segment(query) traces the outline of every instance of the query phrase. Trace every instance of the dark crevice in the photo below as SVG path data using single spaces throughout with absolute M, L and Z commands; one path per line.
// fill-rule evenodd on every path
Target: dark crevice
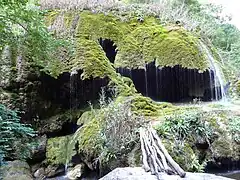
M 230 158 L 222 158 L 218 159 L 215 159 L 215 160 L 208 163 L 205 169 L 205 172 L 210 173 L 222 173 L 232 171 L 240 170 L 240 161 L 238 160 L 233 160 Z
M 73 109 L 78 109 L 84 107 L 88 104 L 89 101 L 95 101 L 99 98 L 99 94 L 101 90 L 101 88 L 106 86 L 108 83 L 108 79 L 106 78 L 94 78 L 83 80 L 81 79 L 81 75 L 82 71 L 79 70 L 76 74 L 70 76 L 70 73 L 64 73 L 60 75 L 58 79 L 53 78 L 47 75 L 41 77 L 41 82 L 39 90 L 39 96 L 48 101 L 59 106 L 59 108 L 64 110 Z
M 191 69 L 183 68 L 180 66 L 158 68 L 155 66 L 155 62 L 150 62 L 152 63 L 146 64 L 145 69 L 135 69 L 121 68 L 117 68 L 117 72 L 124 76 L 131 78 L 138 92 L 142 93 L 145 96 L 147 96 L 157 101 L 176 102 L 190 102 L 197 98 L 198 99 L 204 101 L 210 101 L 214 100 L 218 95 L 218 99 L 221 99 L 221 87 L 214 87 L 214 75 L 213 71 L 205 71 L 201 73 L 196 69 Z M 217 89 L 217 95 L 216 94 Z
M 116 50 L 117 47 L 112 40 L 108 39 L 104 39 L 100 38 L 99 41 L 99 43 L 104 51 L 107 57 L 111 63 L 114 63 L 117 52 L 117 48 Z
M 70 135 L 76 132 L 76 131 L 79 127 L 76 123 L 72 122 L 67 122 L 63 123 L 63 124 L 61 129 L 57 131 L 47 132 L 46 134 L 48 138 L 57 137 Z

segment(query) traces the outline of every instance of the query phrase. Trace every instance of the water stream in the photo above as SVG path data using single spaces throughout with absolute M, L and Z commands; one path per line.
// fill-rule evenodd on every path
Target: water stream
M 223 78 L 222 75 L 221 71 L 212 54 L 208 48 L 204 43 L 200 41 L 200 45 L 202 49 L 203 49 L 207 56 L 211 66 L 212 71 L 213 69 L 214 75 L 213 77 L 214 81 L 214 88 L 215 100 L 217 100 L 217 101 L 221 99 L 224 101 L 226 101 L 227 100 L 226 95 L 224 88 Z M 211 77 L 210 80 L 211 81 L 212 81 Z M 218 88 L 219 86 L 220 88 L 220 89 Z

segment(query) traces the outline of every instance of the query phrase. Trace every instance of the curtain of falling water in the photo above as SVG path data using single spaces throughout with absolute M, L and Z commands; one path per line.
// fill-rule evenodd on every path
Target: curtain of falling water
M 224 91 L 223 84 L 223 80 L 221 75 L 220 70 L 213 56 L 209 50 L 204 43 L 200 41 L 200 46 L 201 44 L 202 50 L 203 48 L 205 52 L 208 57 L 208 59 L 211 65 L 211 67 L 214 73 L 213 78 L 214 76 L 215 99 L 218 100 L 221 98 L 225 101 L 226 99 L 226 95 Z M 219 88 L 220 86 L 220 90 Z
M 70 90 L 70 97 L 69 102 L 70 100 L 69 104 L 70 102 L 69 108 L 70 106 L 70 120 L 72 123 L 72 117 L 73 111 L 76 105 L 77 89 L 76 91 L 77 85 L 77 81 L 75 81 L 75 79 L 78 74 L 79 73 L 75 70 L 71 72 L 70 75 L 69 81 L 71 82 L 69 82 L 70 88 L 69 86 Z M 68 156 L 67 158 L 68 154 L 67 156 L 68 152 L 68 149 L 66 152 L 66 158 L 65 169 L 65 173 L 67 173 L 68 165 Z
M 147 66 L 148 66 L 146 63 L 144 71 L 145 75 L 145 84 L 146 96 L 148 96 L 148 85 L 147 72 Z
M 209 71 L 209 75 L 210 81 L 209 80 L 210 85 L 211 99 L 212 101 L 214 97 L 213 90 L 213 79 L 211 70 L 207 70 Z
M 70 74 L 70 83 L 69 81 L 70 87 L 70 100 L 69 98 L 70 103 L 69 108 L 70 106 L 70 116 L 72 115 L 72 111 L 73 97 L 74 91 L 73 93 L 74 89 L 74 76 L 76 72 L 74 71 L 73 70 Z M 67 172 L 68 166 L 68 162 L 67 157 L 66 155 L 65 170 L 65 175 Z M 71 117 L 70 118 L 71 121 Z

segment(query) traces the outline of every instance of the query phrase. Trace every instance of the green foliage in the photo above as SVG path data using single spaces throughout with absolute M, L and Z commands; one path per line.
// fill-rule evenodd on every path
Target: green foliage
M 107 164 L 107 166 L 115 166 L 116 167 L 114 162 L 120 162 L 119 159 L 124 159 L 131 150 L 139 138 L 137 134 L 138 130 L 140 126 L 144 125 L 145 121 L 143 117 L 135 115 L 131 110 L 131 98 L 123 97 L 120 102 L 119 99 L 114 100 L 106 98 L 104 90 L 102 93 L 99 102 L 99 109 L 91 108 L 91 111 L 84 113 L 80 119 L 79 118 L 79 122 L 84 123 L 82 127 L 78 129 L 72 138 L 69 148 L 74 152 L 76 143 L 78 148 L 76 153 L 82 155 L 84 160 L 93 164 L 92 159 L 99 160 L 101 167 L 99 168 L 105 168 Z M 124 160 L 127 162 L 127 159 Z M 113 163 L 112 165 L 109 163 Z
M 170 153 L 175 160 L 179 164 L 187 171 L 202 172 L 205 166 L 205 162 L 201 162 L 198 157 L 198 152 L 193 148 L 195 143 L 199 141 L 202 142 L 209 143 L 209 142 L 213 135 L 213 129 L 204 119 L 204 113 L 195 111 L 187 112 L 179 114 L 174 114 L 166 117 L 166 120 L 160 125 L 156 127 L 158 134 L 162 136 L 166 140 L 165 144 Z
M 67 162 L 68 156 L 68 144 L 71 138 L 71 136 L 62 136 L 64 137 L 60 137 L 52 138 L 48 139 L 47 144 L 46 152 L 46 156 L 48 163 L 57 165 L 61 164 L 65 164 Z
M 32 128 L 26 125 L 20 123 L 20 120 L 16 112 L 11 110 L 4 106 L 4 105 L 0 104 L 0 155 L 0 159 L 9 158 L 7 159 L 22 158 L 27 158 L 29 155 L 29 150 L 30 146 L 29 142 L 29 138 L 34 137 L 35 133 Z M 1 161 L 0 164 L 2 163 Z
M 33 0 L 29 1 L 23 0 L 11 0 L 13 1 L 0 0 L 0 43 L 1 45 L 0 50 L 1 53 L 5 47 L 13 47 L 16 49 L 17 55 L 20 55 L 24 57 L 24 59 L 37 65 L 44 67 L 47 72 L 51 72 L 53 76 L 58 75 L 54 73 L 54 69 L 64 67 L 59 60 L 56 64 L 56 54 L 59 48 L 64 46 L 65 41 L 58 40 L 51 35 L 48 31 L 44 21 L 44 12 L 40 10 L 37 1 Z M 15 61 L 16 65 L 16 59 L 12 59 Z
M 230 132 L 231 133 L 234 140 L 236 142 L 240 144 L 240 117 L 233 117 L 229 119 L 229 125 L 228 125 Z
M 176 138 L 181 141 L 187 140 L 188 139 L 192 141 L 192 137 L 196 140 L 200 137 L 206 139 L 204 140 L 209 140 L 213 133 L 213 131 L 211 127 L 204 120 L 204 115 L 202 112 L 192 111 L 193 112 L 189 112 L 180 114 L 174 114 L 166 117 L 166 121 L 160 126 L 157 128 L 158 132 L 164 136 L 166 136 L 170 134 L 174 134 L 175 138 Z

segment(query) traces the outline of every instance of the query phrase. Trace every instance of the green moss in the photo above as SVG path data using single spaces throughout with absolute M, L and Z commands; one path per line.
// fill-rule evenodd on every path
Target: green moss
M 91 121 L 94 117 L 93 111 L 91 110 L 84 112 L 78 120 L 77 123 L 77 125 L 82 125 L 86 124 Z M 98 111 L 96 108 L 95 112 L 99 112 Z
M 102 148 L 102 140 L 100 135 L 101 131 L 101 115 L 99 115 L 99 119 L 94 118 L 88 121 L 90 122 L 86 123 L 80 128 L 78 130 L 74 135 L 72 141 L 70 145 L 70 148 L 73 150 L 75 146 L 76 142 L 78 145 L 78 153 L 82 154 L 88 162 L 91 162 L 91 158 L 93 157 L 97 157 L 100 155 Z
M 118 51 L 115 62 L 115 67 L 144 68 L 146 63 L 148 63 L 156 59 L 156 65 L 161 67 L 168 66 L 182 65 L 184 67 L 192 69 L 195 68 L 200 70 L 204 70 L 208 68 L 208 64 L 203 54 L 200 53 L 197 43 L 199 40 L 181 28 L 172 27 L 164 28 L 158 21 L 158 20 L 152 17 L 146 17 L 143 22 L 139 22 L 135 16 L 126 22 L 123 22 L 118 18 L 112 15 L 94 14 L 86 11 L 80 13 L 80 19 L 78 23 L 77 32 L 77 37 L 83 37 L 86 39 L 90 39 L 95 41 L 100 38 L 113 40 L 118 47 Z
M 40 132 L 44 133 L 47 132 L 55 132 L 61 130 L 64 123 L 76 123 L 77 121 L 84 112 L 89 109 L 88 106 L 87 108 L 72 110 L 68 110 L 64 112 L 60 113 L 57 114 L 49 118 L 41 120 L 37 126 L 36 128 L 38 128 Z
M 172 113 L 178 109 L 178 108 L 169 103 L 158 103 L 154 101 L 147 97 L 142 96 L 138 94 L 132 97 L 132 111 L 138 114 L 140 114 L 146 116 L 159 116 L 166 115 L 170 113 Z
M 66 27 L 70 27 L 75 17 L 79 16 L 76 29 L 75 28 L 74 42 L 76 46 L 75 54 L 69 64 L 69 70 L 76 69 L 84 69 L 84 77 L 88 78 L 90 76 L 96 77 L 97 76 L 102 77 L 113 73 L 114 68 L 112 67 L 111 63 L 107 63 L 108 60 L 105 54 L 98 42 L 99 38 L 110 39 L 117 45 L 118 52 L 114 63 L 114 67 L 144 68 L 146 63 L 156 60 L 156 66 L 171 66 L 180 65 L 187 68 L 196 69 L 203 71 L 209 67 L 208 62 L 203 54 L 199 50 L 198 43 L 198 39 L 191 34 L 180 27 L 176 26 L 163 27 L 155 17 L 145 17 L 144 21 L 140 22 L 136 17 L 132 16 L 127 21 L 122 21 L 120 17 L 115 16 L 110 13 L 107 15 L 100 13 L 95 14 L 89 11 L 84 11 L 80 12 L 62 12 L 61 16 L 64 16 L 64 23 Z M 51 11 L 47 17 L 48 21 L 52 22 L 53 20 L 60 11 Z
M 231 138 L 231 137 L 226 134 L 223 134 L 225 135 L 221 135 L 216 141 L 215 140 L 211 146 L 213 152 L 212 156 L 215 158 L 231 158 L 233 160 L 239 160 L 240 158 L 240 153 L 239 151 L 240 145 L 234 142 Z
M 47 162 L 51 164 L 56 164 L 56 165 L 60 164 L 64 164 L 66 163 L 69 156 L 68 153 L 71 153 L 71 151 L 68 151 L 68 144 L 71 139 L 71 136 L 62 136 L 64 137 L 60 137 L 52 138 L 48 139 L 47 143 L 46 154 Z
M 82 76 L 83 79 L 93 77 L 101 77 L 110 76 L 110 77 L 115 74 L 115 70 L 111 65 L 101 48 L 101 47 L 97 42 L 97 41 L 85 39 L 84 38 L 80 38 L 76 40 L 76 51 L 74 59 L 71 61 L 69 65 L 71 70 L 80 69 L 84 70 L 83 71 Z
M 60 13 L 60 10 L 52 10 L 54 11 L 49 11 L 45 17 L 45 21 L 47 26 L 48 26 L 52 25 L 55 20 Z
M 64 23 L 67 28 L 70 28 L 72 25 L 74 18 L 76 15 L 73 11 L 69 12 L 64 13 Z
M 197 155 L 197 154 L 192 148 L 190 144 L 186 142 L 179 144 L 179 142 L 176 142 L 172 139 L 163 139 L 163 143 L 166 148 L 171 156 L 185 171 L 196 172 L 200 172 L 203 170 L 204 166 L 204 164 L 202 165 L 199 161 Z

